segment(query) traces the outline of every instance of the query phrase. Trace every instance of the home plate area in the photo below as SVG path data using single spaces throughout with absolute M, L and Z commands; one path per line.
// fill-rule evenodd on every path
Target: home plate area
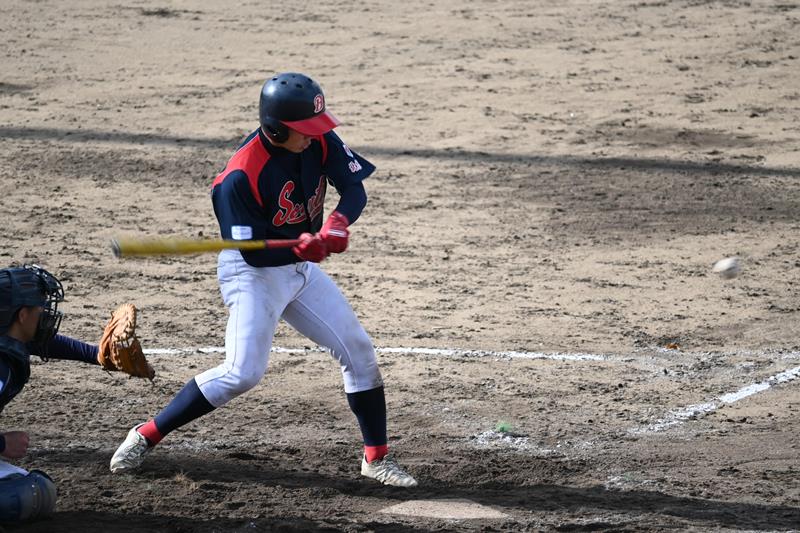
M 380 511 L 381 513 L 449 520 L 486 519 L 502 519 L 509 518 L 509 515 L 489 507 L 478 504 L 469 500 L 459 499 L 444 499 L 440 500 L 411 500 L 388 507 Z

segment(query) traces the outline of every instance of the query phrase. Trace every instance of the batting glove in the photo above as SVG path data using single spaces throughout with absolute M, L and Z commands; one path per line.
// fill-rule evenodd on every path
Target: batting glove
M 318 263 L 324 260 L 329 254 L 326 244 L 319 234 L 315 235 L 308 233 L 302 233 L 299 238 L 302 242 L 291 249 L 299 259 L 306 261 L 310 261 Z
M 346 216 L 334 210 L 329 216 L 319 233 L 327 248 L 330 253 L 342 253 L 347 249 L 349 237 L 349 229 L 348 231 L 349 222 Z

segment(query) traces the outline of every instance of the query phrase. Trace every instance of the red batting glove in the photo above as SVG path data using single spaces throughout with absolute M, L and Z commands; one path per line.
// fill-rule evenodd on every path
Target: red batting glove
M 305 261 L 310 261 L 318 263 L 324 260 L 329 254 L 326 244 L 319 234 L 315 235 L 308 233 L 302 233 L 299 238 L 302 242 L 291 249 L 297 257 Z
M 334 210 L 329 216 L 322 228 L 319 234 L 322 239 L 325 243 L 330 253 L 342 253 L 347 249 L 349 236 L 349 229 L 348 231 L 349 222 L 346 216 Z

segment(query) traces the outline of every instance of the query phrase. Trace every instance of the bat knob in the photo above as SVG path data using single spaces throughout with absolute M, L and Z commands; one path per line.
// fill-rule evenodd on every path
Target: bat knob
M 121 252 L 119 243 L 116 239 L 112 239 L 111 244 L 112 251 L 113 255 L 117 258 L 121 258 Z

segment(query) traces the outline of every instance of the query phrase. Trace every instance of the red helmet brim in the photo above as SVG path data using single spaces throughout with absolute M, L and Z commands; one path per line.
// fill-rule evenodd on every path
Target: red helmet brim
M 340 124 L 338 119 L 326 110 L 321 113 L 310 118 L 298 121 L 281 121 L 288 127 L 308 136 L 318 136 L 327 133 Z

